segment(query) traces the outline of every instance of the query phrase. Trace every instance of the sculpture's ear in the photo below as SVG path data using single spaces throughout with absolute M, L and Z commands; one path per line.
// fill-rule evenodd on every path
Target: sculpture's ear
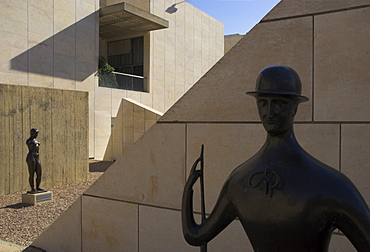
M 295 108 L 292 115 L 294 117 L 297 113 L 299 102 L 296 102 L 295 104 Z
M 294 117 L 296 115 L 298 107 L 296 107 L 292 115 Z

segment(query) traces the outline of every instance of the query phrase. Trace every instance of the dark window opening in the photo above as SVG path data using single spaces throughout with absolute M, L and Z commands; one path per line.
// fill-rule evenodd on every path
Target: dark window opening
M 138 37 L 140 38 L 135 38 L 122 40 L 108 43 L 108 63 L 115 69 L 117 82 L 119 90 L 120 89 L 139 91 L 145 91 L 144 82 L 144 78 L 141 78 L 119 74 L 120 73 L 132 75 L 139 76 L 143 77 L 144 71 L 144 41 L 143 37 Z

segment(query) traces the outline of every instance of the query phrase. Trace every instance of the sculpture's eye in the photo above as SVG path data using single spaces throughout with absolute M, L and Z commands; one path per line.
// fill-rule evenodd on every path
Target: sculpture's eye
M 280 108 L 280 109 L 284 107 L 288 102 L 283 100 L 275 100 L 275 103 L 276 107 Z
M 267 104 L 268 103 L 267 100 L 263 99 L 261 99 L 257 100 L 257 102 L 258 106 L 265 107 Z

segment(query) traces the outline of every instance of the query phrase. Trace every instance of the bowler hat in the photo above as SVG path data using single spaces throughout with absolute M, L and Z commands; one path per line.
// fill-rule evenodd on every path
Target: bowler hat
M 256 85 L 256 91 L 251 91 L 247 92 L 248 95 L 255 96 L 266 94 L 266 95 L 270 94 L 291 96 L 297 98 L 301 102 L 305 102 L 309 100 L 307 97 L 301 95 L 301 82 L 299 77 L 296 71 L 291 68 L 286 66 L 277 65 L 275 66 L 271 66 L 264 69 L 260 72 L 257 78 Z

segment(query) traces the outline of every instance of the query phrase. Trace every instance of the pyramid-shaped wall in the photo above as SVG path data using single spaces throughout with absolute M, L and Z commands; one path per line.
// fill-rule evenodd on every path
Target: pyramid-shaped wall
M 303 85 L 303 94 L 311 99 L 300 106 L 296 120 L 295 130 L 299 142 L 307 151 L 320 160 L 346 174 L 358 187 L 366 200 L 370 205 L 369 172 L 370 112 L 369 63 L 370 5 L 367 1 L 335 1 L 317 0 L 307 1 L 283 0 L 182 97 L 164 116 L 112 165 L 84 195 L 37 239 L 33 245 L 51 251 L 198 251 L 200 248 L 188 246 L 182 236 L 180 214 L 182 192 L 189 169 L 198 156 L 201 144 L 205 144 L 205 167 L 206 211 L 211 211 L 224 181 L 235 167 L 252 156 L 263 144 L 266 135 L 259 122 L 254 99 L 244 93 L 254 89 L 256 76 L 262 68 L 272 65 L 287 65 L 299 72 Z M 239 222 L 236 220 L 208 244 L 209 251 L 253 251 Z M 356 251 L 343 235 L 335 234 L 331 240 L 330 251 Z M 198 192 L 195 192 L 195 202 L 199 202 Z

